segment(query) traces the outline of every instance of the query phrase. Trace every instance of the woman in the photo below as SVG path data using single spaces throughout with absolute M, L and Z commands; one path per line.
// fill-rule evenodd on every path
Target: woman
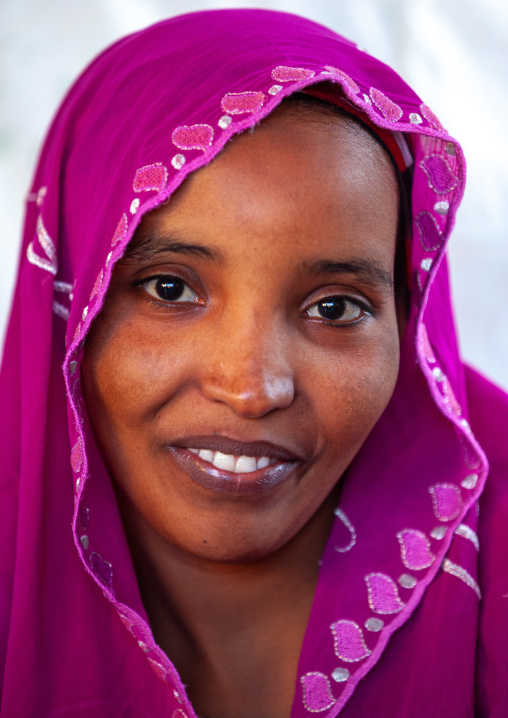
M 464 186 L 465 166 L 461 150 L 428 107 L 388 68 L 322 26 L 282 13 L 246 10 L 200 13 L 176 18 L 122 40 L 96 59 L 72 89 L 49 132 L 29 198 L 22 259 L 2 370 L 2 540 L 2 716 L 267 716 L 502 716 L 507 710 L 505 501 L 507 397 L 461 364 L 454 338 L 444 252 Z

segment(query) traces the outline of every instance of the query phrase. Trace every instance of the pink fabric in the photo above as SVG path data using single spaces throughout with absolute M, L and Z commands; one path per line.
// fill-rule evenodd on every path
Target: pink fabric
M 447 135 L 435 115 L 394 72 L 330 30 L 295 16 L 260 10 L 231 10 L 192 14 L 167 21 L 119 41 L 93 62 L 71 90 L 52 125 L 38 165 L 27 210 L 20 267 L 1 374 L 0 491 L 0 675 L 2 679 L 1 718 L 19 716 L 100 717 L 139 716 L 195 717 L 175 668 L 154 641 L 143 608 L 110 481 L 83 411 L 79 370 L 86 334 L 104 299 L 115 261 L 122 255 L 142 215 L 165 200 L 191 171 L 211 161 L 233 135 L 260 121 L 287 95 L 324 79 L 341 85 L 345 95 L 378 126 L 407 134 L 414 158 L 411 311 L 396 394 L 342 481 L 339 509 L 325 553 L 299 666 L 292 718 L 318 713 L 326 716 L 429 717 L 503 716 L 508 709 L 508 592 L 507 397 L 476 375 L 464 372 L 455 340 L 444 251 L 464 188 L 465 164 L 460 146 Z M 481 534 L 480 556 L 473 542 L 455 532 L 460 523 Z M 489 471 L 483 444 L 492 466 L 479 523 L 476 507 Z

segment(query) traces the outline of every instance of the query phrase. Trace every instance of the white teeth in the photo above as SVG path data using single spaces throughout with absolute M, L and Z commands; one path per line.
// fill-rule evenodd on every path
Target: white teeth
M 234 469 L 235 473 L 250 473 L 257 470 L 257 463 L 255 457 L 244 456 L 242 455 L 237 459 L 236 464 Z
M 224 454 L 220 452 L 216 452 L 212 462 L 215 467 L 228 471 L 233 472 L 235 471 L 235 456 L 231 455 Z
M 199 455 L 200 458 L 212 464 L 218 468 L 235 473 L 251 473 L 259 469 L 265 468 L 275 461 L 265 456 L 259 458 L 243 455 L 239 457 L 205 449 L 187 448 L 191 453 Z
M 199 451 L 199 457 L 205 461 L 212 463 L 214 458 L 214 452 L 207 450 L 203 449 Z

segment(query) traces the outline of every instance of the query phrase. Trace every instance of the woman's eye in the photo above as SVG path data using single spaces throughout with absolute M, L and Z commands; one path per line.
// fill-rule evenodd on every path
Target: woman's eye
M 196 303 L 198 300 L 198 296 L 184 280 L 176 276 L 159 276 L 146 281 L 141 285 L 148 294 L 154 298 L 160 300 L 167 302 L 190 303 Z
M 327 297 L 312 305 L 306 312 L 307 316 L 313 318 L 324 319 L 337 324 L 347 324 L 354 323 L 359 320 L 366 314 L 366 310 L 359 303 L 341 296 Z

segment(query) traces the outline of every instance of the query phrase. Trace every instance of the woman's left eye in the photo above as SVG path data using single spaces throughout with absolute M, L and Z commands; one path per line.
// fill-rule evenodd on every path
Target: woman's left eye
M 352 324 L 360 320 L 368 312 L 360 303 L 342 296 L 329 296 L 313 304 L 306 312 L 307 317 L 322 319 L 326 320 L 337 325 L 343 325 Z
M 195 291 L 182 279 L 176 276 L 167 275 L 152 278 L 140 284 L 146 292 L 152 297 L 163 302 L 178 303 L 197 303 L 199 298 Z

